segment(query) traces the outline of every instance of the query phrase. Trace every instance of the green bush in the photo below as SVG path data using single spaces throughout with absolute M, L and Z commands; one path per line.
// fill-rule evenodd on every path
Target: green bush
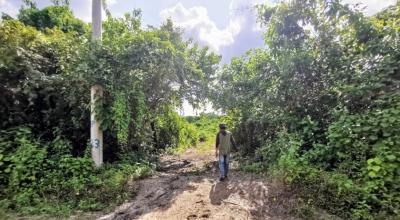
M 298 147 L 302 145 L 302 140 L 295 134 L 289 134 L 285 131 L 279 132 L 275 141 L 270 140 L 266 140 L 263 145 L 259 148 L 257 148 L 255 155 L 257 159 L 263 163 L 265 167 L 270 167 L 274 165 L 279 161 L 289 156 L 288 153 L 292 153 L 289 155 L 294 156 L 291 154 L 295 153 L 293 147 Z
M 218 126 L 222 121 L 221 117 L 213 114 L 207 114 L 203 113 L 199 116 L 189 116 L 185 118 L 190 122 L 190 124 L 194 126 L 193 129 L 199 130 L 198 131 L 198 141 L 212 146 L 215 140 L 215 137 L 219 129 Z
M 87 24 L 75 17 L 67 4 L 51 6 L 40 9 L 30 1 L 26 1 L 26 7 L 21 8 L 16 20 L 5 14 L 0 23 L 0 208 L 26 213 L 67 213 L 74 209 L 97 210 L 113 203 L 121 202 L 134 192 L 134 180 L 149 173 L 154 167 L 150 163 L 164 148 L 184 148 L 196 145 L 198 138 L 197 129 L 174 111 L 184 99 L 197 103 L 203 99 L 208 86 L 206 80 L 215 73 L 220 57 L 208 50 L 183 39 L 179 30 L 169 21 L 153 29 L 141 29 L 140 11 L 136 10 L 120 18 L 107 17 L 103 24 L 104 30 L 101 44 L 91 40 Z M 103 153 L 106 165 L 101 169 L 95 169 L 89 156 L 90 106 L 90 85 L 101 85 L 104 89 L 103 97 L 95 104 L 96 118 L 100 123 L 104 139 Z
M 394 146 L 400 146 L 399 137 L 400 131 L 399 121 L 400 115 L 399 104 L 393 104 L 383 109 L 353 114 L 342 112 L 337 121 L 331 124 L 326 134 L 328 141 L 327 145 L 314 143 L 312 148 L 304 153 L 302 149 L 304 145 L 304 130 L 299 131 L 302 135 L 280 131 L 274 140 L 267 139 L 261 147 L 256 150 L 256 162 L 252 164 L 243 166 L 243 170 L 256 173 L 267 172 L 273 175 L 283 176 L 289 185 L 296 188 L 306 203 L 319 206 L 333 214 L 346 218 L 359 219 L 372 219 L 398 215 L 399 211 L 400 197 L 400 161 L 399 157 L 400 149 Z
M 217 86 L 214 92 L 216 105 L 228 113 L 229 122 L 234 125 L 237 141 L 243 146 L 242 155 L 255 164 L 245 165 L 246 170 L 253 172 L 266 172 L 272 175 L 282 175 L 289 184 L 297 189 L 304 201 L 304 207 L 317 206 L 346 219 L 397 219 L 400 214 L 400 159 L 400 145 L 399 62 L 400 58 L 399 39 L 400 4 L 397 3 L 372 16 L 367 16 L 356 7 L 350 7 L 337 0 L 331 1 L 282 1 L 276 5 L 265 4 L 258 7 L 260 21 L 265 25 L 265 48 L 249 50 L 244 56 L 232 59 L 230 63 L 222 68 Z M 305 209 L 305 217 L 309 214 Z
M 28 214 L 35 214 L 46 213 L 54 215 L 68 215 L 74 210 L 100 210 L 112 204 L 119 204 L 134 194 L 134 180 L 149 174 L 152 169 L 151 165 L 125 160 L 125 164 L 112 164 L 100 169 L 95 169 L 91 158 L 83 157 L 73 157 L 67 149 L 71 149 L 67 142 L 60 137 L 49 143 L 44 143 L 34 139 L 29 128 L 16 128 L 0 132 L 0 174 L 2 190 L 0 196 L 0 208 Z M 55 153 L 50 155 L 49 151 Z
M 15 195 L 16 201 L 22 204 L 22 206 L 34 200 L 36 195 L 33 193 L 38 184 L 39 179 L 42 178 L 45 160 L 47 155 L 46 148 L 40 145 L 37 141 L 33 140 L 30 130 L 27 128 L 22 128 L 18 129 L 12 129 L 0 132 L 0 174 L 1 184 L 5 194 Z M 25 194 L 18 195 L 16 194 L 23 192 Z
M 331 161 L 332 169 L 340 173 L 346 174 L 350 178 L 359 182 L 365 196 L 359 201 L 361 208 L 369 212 L 388 215 L 399 214 L 400 210 L 400 147 L 400 127 L 400 102 L 393 102 L 390 106 L 383 108 L 352 115 L 348 114 L 343 114 L 338 121 L 331 125 L 328 132 L 329 143 L 321 155 L 321 157 Z
M 197 129 L 184 118 L 180 117 L 174 110 L 167 109 L 165 113 L 157 117 L 157 124 L 156 129 L 157 145 L 162 148 L 177 148 L 184 149 L 196 145 L 198 141 L 198 133 Z

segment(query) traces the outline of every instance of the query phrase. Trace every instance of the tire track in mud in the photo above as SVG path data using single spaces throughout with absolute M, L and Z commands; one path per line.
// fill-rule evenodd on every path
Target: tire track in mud
M 182 155 L 178 156 L 162 156 L 161 169 L 151 177 L 139 181 L 139 189 L 137 195 L 131 202 L 123 204 L 116 208 L 114 212 L 99 218 L 100 220 L 157 219 L 216 219 L 220 220 L 229 219 L 296 219 L 289 215 L 287 211 L 291 200 L 281 201 L 275 199 L 285 193 L 267 182 L 264 178 L 238 171 L 232 170 L 228 180 L 223 182 L 217 181 L 218 175 L 217 163 L 210 152 L 200 155 L 194 149 L 190 149 Z

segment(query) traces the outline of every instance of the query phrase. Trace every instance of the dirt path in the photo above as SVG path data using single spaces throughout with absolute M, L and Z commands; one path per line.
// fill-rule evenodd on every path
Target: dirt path
M 295 219 L 288 215 L 286 210 L 291 205 L 285 202 L 279 202 L 278 198 L 284 193 L 271 183 L 267 182 L 264 178 L 234 170 L 231 171 L 228 180 L 223 182 L 218 182 L 218 173 L 217 164 L 214 157 L 211 152 L 199 155 L 195 150 L 189 149 L 183 155 L 177 156 L 164 156 L 162 159 L 162 168 L 154 176 L 140 181 L 139 191 L 134 200 L 117 208 L 114 212 L 100 218 L 101 220 L 138 219 L 146 219 L 150 220 L 159 219 L 169 219 L 173 220 L 188 219 L 216 219 L 220 220 L 229 219 Z

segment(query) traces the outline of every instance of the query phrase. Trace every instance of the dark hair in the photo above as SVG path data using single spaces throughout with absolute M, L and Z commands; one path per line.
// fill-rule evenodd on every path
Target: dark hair
M 219 124 L 219 128 L 222 129 L 226 129 L 227 125 L 226 127 L 226 124 Z

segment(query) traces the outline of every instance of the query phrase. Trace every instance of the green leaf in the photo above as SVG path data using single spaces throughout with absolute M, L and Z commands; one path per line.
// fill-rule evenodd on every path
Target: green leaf
M 368 174 L 369 177 L 373 178 L 377 176 L 377 175 L 374 171 L 370 171 Z
M 384 137 L 390 137 L 391 135 L 392 134 L 386 131 L 384 131 L 383 134 Z
M 372 166 L 371 168 L 373 171 L 377 172 L 382 168 L 379 166 Z
M 372 158 L 367 160 L 368 165 L 372 165 L 372 164 L 374 161 L 374 159 Z
M 366 126 L 362 128 L 363 131 L 367 131 L 371 130 L 371 127 L 367 126 Z
M 370 135 L 372 136 L 369 136 L 369 139 L 374 141 L 378 139 L 378 137 L 374 135 Z
M 386 158 L 390 161 L 395 161 L 396 160 L 396 156 L 394 155 L 387 155 Z

